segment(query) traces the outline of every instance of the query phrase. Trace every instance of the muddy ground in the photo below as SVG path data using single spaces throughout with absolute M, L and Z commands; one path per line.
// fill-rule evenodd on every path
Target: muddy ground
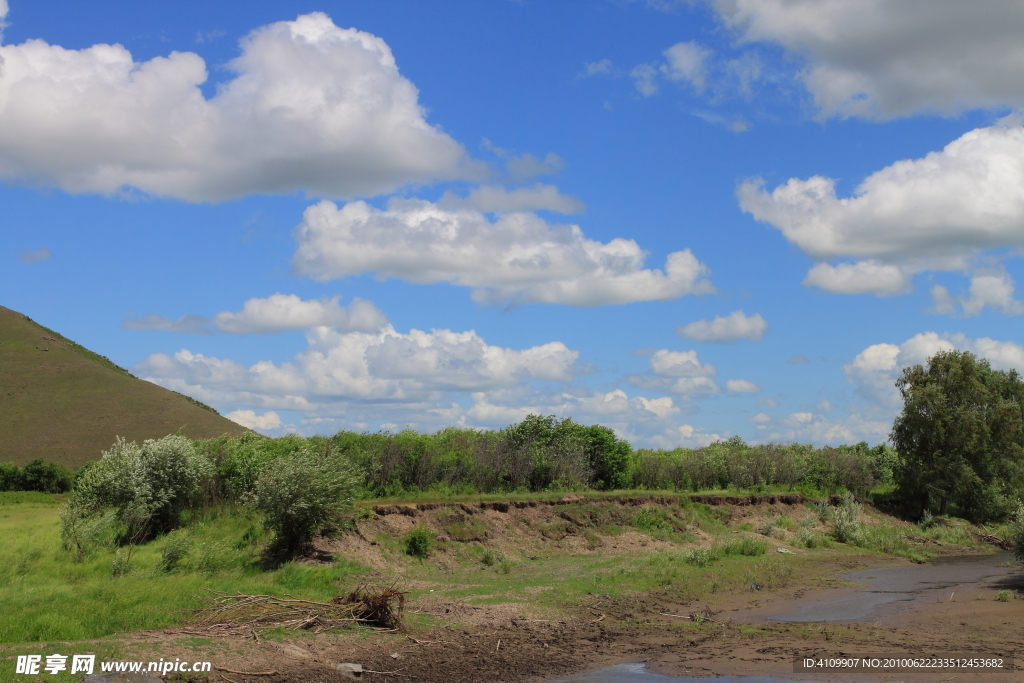
M 542 681 L 621 662 L 644 662 L 655 671 L 677 676 L 774 675 L 791 680 L 840 681 L 925 681 L 972 680 L 978 683 L 1024 681 L 1024 671 L 988 673 L 793 674 L 793 658 L 874 654 L 909 654 L 970 653 L 978 656 L 1024 654 L 1024 600 L 994 601 L 994 589 L 1024 590 L 1024 578 L 1019 573 L 1011 578 L 960 590 L 952 600 L 914 605 L 913 609 L 868 622 L 818 624 L 744 623 L 748 615 L 808 597 L 808 587 L 794 584 L 771 595 L 734 595 L 696 604 L 674 602 L 669 592 L 608 601 L 598 596 L 565 619 L 547 621 L 507 615 L 498 607 L 476 607 L 450 602 L 411 606 L 445 617 L 449 625 L 429 632 L 357 634 L 324 634 L 283 643 L 237 638 L 230 643 L 233 654 L 218 657 L 218 679 L 233 683 L 319 683 L 348 680 L 335 670 L 339 662 L 355 662 L 374 672 L 361 676 L 368 681 L 461 683 Z M 160 652 L 168 652 L 183 634 L 152 633 Z M 834 562 L 836 575 L 872 564 Z M 700 625 L 684 617 L 696 611 L 712 617 Z M 273 675 L 251 676 L 236 672 L 269 672 Z M 839 589 L 812 589 L 815 595 Z

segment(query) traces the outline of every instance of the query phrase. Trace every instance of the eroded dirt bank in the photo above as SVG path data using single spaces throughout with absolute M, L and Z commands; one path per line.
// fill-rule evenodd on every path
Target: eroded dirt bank
M 217 668 L 211 679 L 229 683 L 320 683 L 349 680 L 336 670 L 339 662 L 359 663 L 365 670 L 362 680 L 460 683 L 544 681 L 618 662 L 645 662 L 654 670 L 677 675 L 775 675 L 788 680 L 845 681 L 963 680 L 967 674 L 794 675 L 793 657 L 926 653 L 1024 654 L 1024 601 L 996 601 L 996 590 L 1024 593 L 1021 572 L 956 589 L 950 598 L 916 602 L 912 608 L 840 624 L 774 623 L 765 620 L 809 599 L 852 589 L 842 577 L 859 569 L 914 565 L 908 560 L 844 547 L 808 550 L 795 542 L 800 529 L 809 527 L 816 510 L 799 496 L 700 500 L 714 509 L 680 507 L 677 499 L 630 498 L 596 501 L 569 496 L 561 501 L 403 506 L 379 506 L 357 524 L 357 532 L 322 540 L 307 561 L 328 563 L 340 554 L 374 568 L 368 579 L 395 583 L 409 592 L 407 631 L 262 632 L 222 637 L 188 628 L 134 634 L 123 639 L 122 658 L 149 661 L 169 655 L 211 660 Z M 731 559 L 729 567 L 710 565 L 644 590 L 583 590 L 573 582 L 589 572 L 603 571 L 611 580 L 643 558 L 679 554 L 742 538 L 770 541 L 769 556 Z M 428 560 L 413 561 L 401 551 L 400 538 L 418 524 L 436 533 L 438 545 Z M 969 548 L 922 537 L 918 542 L 944 554 L 990 554 L 992 548 Z M 970 673 L 978 683 L 1024 680 L 1024 673 L 1003 673 Z M 866 524 L 895 523 L 869 509 Z M 637 515 L 651 509 L 645 518 L 652 528 L 638 528 Z M 758 532 L 771 520 L 780 520 L 767 535 Z M 551 599 L 563 593 L 572 599 Z

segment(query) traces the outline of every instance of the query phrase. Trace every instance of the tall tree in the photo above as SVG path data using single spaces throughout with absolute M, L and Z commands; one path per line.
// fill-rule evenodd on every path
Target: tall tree
M 900 454 L 902 463 L 895 472 L 898 488 L 904 500 L 920 515 L 927 508 L 944 515 L 951 505 L 961 514 L 978 521 L 1002 517 L 1012 512 L 1016 505 L 1015 499 L 1024 493 L 1024 384 L 1016 370 L 998 371 L 992 369 L 988 361 L 965 351 L 947 351 L 928 358 L 928 368 L 917 365 L 905 369 L 896 384 L 904 401 L 904 409 L 895 421 L 890 439 Z

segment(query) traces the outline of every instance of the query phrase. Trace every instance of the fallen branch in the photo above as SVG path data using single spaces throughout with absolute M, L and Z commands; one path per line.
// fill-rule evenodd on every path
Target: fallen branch
M 992 534 L 983 534 L 972 531 L 971 533 L 984 542 L 994 545 L 1002 549 L 1007 550 L 1012 549 L 1012 543 Z

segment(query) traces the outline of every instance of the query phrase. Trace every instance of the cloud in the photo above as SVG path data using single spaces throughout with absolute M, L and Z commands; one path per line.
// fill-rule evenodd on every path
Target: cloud
M 430 400 L 439 391 L 482 391 L 517 385 L 528 379 L 563 381 L 575 376 L 578 354 L 557 341 L 519 351 L 488 345 L 474 332 L 430 331 L 413 330 L 402 335 L 389 326 L 377 333 L 338 332 L 322 326 L 306 331 L 308 349 L 297 356 L 293 362 L 277 365 L 265 361 L 246 367 L 232 360 L 214 358 L 182 350 L 172 356 L 156 353 L 136 367 L 140 375 L 174 385 L 203 388 L 204 394 L 221 402 L 252 397 L 251 406 L 279 409 L 303 409 L 315 403 L 340 399 L 410 403 Z
M 316 300 L 303 300 L 296 295 L 286 295 L 278 293 L 264 299 L 254 298 L 247 300 L 240 312 L 219 312 L 211 319 L 191 314 L 182 316 L 175 320 L 162 316 L 151 314 L 124 320 L 121 327 L 131 330 L 153 330 L 179 333 L 205 335 L 213 334 L 214 330 L 225 333 L 241 335 L 272 333 L 317 327 L 326 327 L 341 331 L 377 332 L 388 325 L 388 318 L 372 302 L 354 298 L 348 307 L 340 307 L 338 296 Z
M 510 175 L 515 179 L 520 181 L 541 175 L 551 175 L 562 169 L 565 165 L 563 160 L 556 153 L 548 153 L 542 160 L 527 152 L 518 156 L 511 156 L 506 162 L 506 167 Z
M 705 89 L 709 58 L 713 55 L 712 51 L 694 42 L 679 42 L 662 52 L 666 61 L 656 64 L 639 64 L 630 71 L 630 75 L 638 92 L 646 98 L 654 94 L 658 91 L 658 79 L 663 77 L 673 82 L 687 82 L 699 93 Z
M 390 327 L 376 334 L 356 332 L 338 333 L 321 327 L 307 331 L 308 348 L 288 363 L 258 362 L 247 367 L 235 361 L 197 354 L 184 349 L 173 355 L 155 353 L 132 369 L 139 376 L 215 405 L 237 406 L 227 417 L 254 429 L 281 430 L 277 410 L 301 411 L 303 425 L 320 432 L 330 429 L 365 430 L 405 424 L 425 431 L 450 426 L 499 428 L 520 420 L 530 413 L 571 417 L 584 424 L 603 423 L 634 444 L 671 448 L 702 444 L 720 438 L 696 427 L 675 422 L 681 410 L 671 397 L 630 396 L 620 389 L 599 393 L 568 383 L 576 374 L 578 354 L 557 341 L 521 350 L 490 346 L 474 332 L 439 330 L 399 333 Z
M 802 355 L 794 355 L 786 361 L 789 364 L 803 364 L 810 363 L 809 359 Z
M 860 415 L 854 414 L 844 418 L 832 419 L 822 414 L 809 412 L 795 412 L 774 425 L 765 425 L 766 429 L 760 432 L 766 439 L 772 441 L 810 443 L 822 445 L 836 445 L 856 443 L 863 440 L 876 443 L 886 441 L 891 427 L 891 421 L 867 419 Z
M 153 314 L 147 314 L 139 317 L 125 319 L 121 324 L 122 329 L 141 331 L 147 330 L 198 335 L 210 335 L 214 333 L 209 326 L 210 321 L 201 315 L 187 314 L 175 319 Z
M 630 375 L 625 378 L 630 384 L 642 388 L 663 390 L 681 396 L 718 393 L 721 389 L 711 378 L 717 376 L 717 371 L 713 365 L 700 363 L 696 351 L 677 352 L 664 349 L 653 352 L 649 360 L 650 373 Z
M 826 263 L 818 263 L 810 269 L 802 284 L 817 287 L 834 294 L 858 294 L 869 293 L 884 297 L 908 293 L 912 287 L 911 275 L 899 266 L 881 263 L 873 259 L 854 263 L 840 263 L 834 266 Z
M 726 385 L 726 390 L 731 392 L 740 393 L 756 393 L 762 391 L 761 387 L 747 380 L 727 380 Z
M 675 352 L 664 349 L 656 351 L 651 357 L 650 362 L 651 372 L 666 377 L 713 377 L 717 375 L 716 369 L 710 364 L 700 364 L 696 351 Z
M 947 289 L 941 285 L 935 285 L 930 289 L 933 305 L 930 312 L 941 314 L 953 314 L 959 304 L 963 317 L 972 317 L 981 313 L 986 306 L 996 309 L 1006 315 L 1017 315 L 1024 314 L 1024 304 L 1014 298 L 1015 284 L 1012 278 L 1003 270 L 977 273 L 971 277 L 968 296 L 953 298 Z
M 843 368 L 848 380 L 856 386 L 859 393 L 873 403 L 885 410 L 893 419 L 902 407 L 902 400 L 895 386 L 895 382 L 901 375 L 904 368 L 916 365 L 927 365 L 927 359 L 940 351 L 966 350 L 989 360 L 993 368 L 1003 370 L 1024 369 L 1024 347 L 1013 342 L 996 341 L 990 338 L 971 339 L 961 334 L 939 334 L 935 332 L 923 332 L 900 344 L 881 343 L 867 347 Z
M 396 277 L 419 285 L 444 282 L 473 288 L 473 300 L 484 303 L 551 303 L 578 306 L 594 306 L 679 298 L 687 294 L 713 293 L 714 288 L 705 277 L 710 270 L 687 250 L 669 253 L 664 270 L 643 269 L 646 254 L 634 241 L 618 238 L 606 244 L 586 238 L 577 225 L 552 225 L 533 213 L 504 213 L 492 221 L 479 212 L 466 209 L 450 210 L 424 200 L 392 198 L 384 211 L 357 200 L 340 207 L 326 200 L 308 208 L 295 233 L 298 245 L 293 261 L 296 272 L 321 281 L 373 272 L 380 279 Z
M 698 92 L 704 90 L 707 67 L 706 61 L 712 56 L 713 52 L 693 41 L 677 43 L 664 51 L 666 62 L 660 70 L 669 80 L 678 82 L 683 81 L 689 82 Z
M 247 300 L 240 312 L 220 312 L 213 317 L 213 324 L 221 332 L 243 335 L 312 328 L 322 326 L 344 331 L 375 332 L 388 325 L 388 318 L 371 302 L 356 298 L 346 307 L 340 307 L 338 296 L 316 300 L 303 300 L 295 295 L 286 295 L 278 293 L 264 299 L 254 298 Z
M 549 152 L 542 160 L 531 153 L 517 155 L 506 149 L 497 146 L 490 140 L 485 137 L 482 141 L 482 147 L 504 160 L 507 172 L 515 181 L 520 182 L 541 175 L 551 175 L 564 168 L 565 164 L 561 157 L 553 152 Z
M 1024 126 L 1003 124 L 972 130 L 943 148 L 922 158 L 897 162 L 868 176 L 847 199 L 836 197 L 835 181 L 817 175 L 805 180 L 793 178 L 768 193 L 759 179 L 741 183 L 737 193 L 742 210 L 780 230 L 785 238 L 818 262 L 836 258 L 856 259 L 856 263 L 818 264 L 811 269 L 804 283 L 838 293 L 870 292 L 885 296 L 909 291 L 911 275 L 927 270 L 966 270 L 983 250 L 1024 246 Z
M 649 97 L 657 92 L 658 86 L 656 81 L 659 73 L 657 68 L 649 64 L 641 64 L 636 66 L 630 71 L 630 75 L 638 92 L 645 97 Z
M 612 71 L 612 63 L 610 59 L 605 58 L 595 62 L 584 63 L 584 68 L 580 75 L 583 78 L 600 75 L 610 75 Z
M 771 417 L 764 413 L 759 413 L 752 417 L 749 421 L 756 424 L 766 424 L 772 421 Z
M 22 251 L 18 258 L 19 261 L 27 263 L 38 263 L 48 260 L 53 256 L 47 246 L 43 246 L 34 250 L 26 250 Z
M 985 3 L 983 12 L 976 5 L 955 0 L 934 0 L 923 4 L 898 0 L 766 0 L 710 0 L 727 25 L 739 32 L 742 42 L 761 42 L 779 45 L 805 64 L 799 75 L 824 117 L 861 117 L 888 119 L 926 111 L 953 115 L 973 108 L 1024 107 L 1024 17 L 1016 0 L 996 0 Z
M 253 430 L 262 431 L 269 431 L 277 429 L 283 426 L 283 422 L 275 411 L 268 411 L 261 415 L 257 416 L 255 412 L 251 410 L 236 410 L 226 415 L 227 419 L 231 420 L 243 426 Z
M 466 209 L 483 213 L 523 212 L 542 210 L 547 210 L 565 214 L 576 214 L 584 212 L 586 207 L 578 198 L 560 193 L 557 187 L 538 183 L 531 187 L 524 187 L 511 190 L 498 186 L 482 186 L 474 189 L 464 198 L 447 191 L 436 204 L 442 208 L 451 210 Z
M 199 88 L 209 77 L 203 59 L 191 52 L 174 52 L 139 64 L 122 45 L 98 45 L 73 51 L 38 40 L 0 47 L 0 179 L 56 186 L 71 193 L 94 192 L 113 195 L 128 186 L 152 195 L 194 201 L 218 201 L 256 193 L 289 193 L 302 190 L 311 195 L 346 197 L 384 193 L 411 184 L 480 176 L 480 169 L 454 139 L 426 122 L 415 85 L 400 75 L 390 48 L 381 38 L 353 29 L 339 29 L 326 14 L 316 12 L 258 28 L 241 41 L 241 54 L 227 65 L 235 78 L 218 86 L 217 94 L 208 100 Z
M 768 325 L 764 318 L 759 314 L 747 317 L 741 309 L 726 316 L 717 316 L 712 320 L 699 320 L 677 328 L 677 334 L 701 342 L 720 343 L 731 344 L 740 338 L 755 341 L 760 340 L 767 329 Z

